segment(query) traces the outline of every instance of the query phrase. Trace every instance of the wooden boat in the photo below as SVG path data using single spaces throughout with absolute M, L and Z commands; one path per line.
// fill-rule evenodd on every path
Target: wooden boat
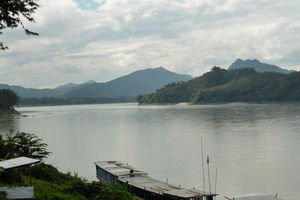
M 214 200 L 217 194 L 209 193 L 194 189 L 187 189 L 164 182 L 161 181 L 148 176 L 148 174 L 142 171 L 136 169 L 128 165 L 118 161 L 101 161 L 95 162 L 96 168 L 97 178 L 102 182 L 110 184 L 122 184 L 127 185 L 128 191 L 143 199 L 148 200 Z

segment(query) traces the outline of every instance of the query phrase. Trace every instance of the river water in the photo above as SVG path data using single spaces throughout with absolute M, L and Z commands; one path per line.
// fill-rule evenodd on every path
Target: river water
M 53 164 L 63 171 L 77 172 L 81 176 L 89 180 L 96 180 L 93 162 L 103 160 L 120 160 L 146 172 L 151 176 L 164 181 L 168 178 L 169 183 L 189 188 L 196 188 L 203 189 L 203 181 L 201 159 L 201 138 L 203 138 L 204 157 L 209 156 L 210 160 L 210 167 L 211 189 L 215 191 L 215 181 L 216 167 L 218 171 L 217 184 L 216 189 L 220 199 L 227 195 L 256 193 L 271 194 L 278 193 L 280 197 L 286 200 L 299 200 L 300 194 L 300 104 L 239 104 L 180 106 L 139 106 L 133 103 L 127 104 L 113 104 L 39 107 L 25 107 L 17 108 L 25 117 L 1 124 L 2 133 L 10 127 L 18 131 L 30 132 L 35 134 L 48 144 L 48 148 L 52 153 L 46 162 Z M 207 169 L 207 165 L 205 165 L 205 188 L 209 191 Z

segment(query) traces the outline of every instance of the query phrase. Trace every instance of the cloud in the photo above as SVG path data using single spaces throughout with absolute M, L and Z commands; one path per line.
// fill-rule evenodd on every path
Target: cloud
M 28 37 L 20 30 L 6 30 L 0 39 L 10 47 L 9 51 L 0 52 L 0 80 L 4 83 L 35 87 L 52 86 L 69 82 L 82 82 L 93 79 L 99 81 L 109 80 L 139 69 L 162 66 L 180 73 L 189 73 L 195 76 L 207 71 L 214 65 L 227 67 L 237 58 L 255 58 L 284 67 L 299 69 L 300 63 L 298 55 L 300 51 L 300 15 L 297 9 L 300 5 L 298 0 L 285 1 L 281 0 L 275 0 L 271 2 L 266 0 L 170 0 L 61 0 L 40 0 L 42 6 L 35 15 L 36 24 L 25 23 L 29 28 L 40 33 L 40 37 Z

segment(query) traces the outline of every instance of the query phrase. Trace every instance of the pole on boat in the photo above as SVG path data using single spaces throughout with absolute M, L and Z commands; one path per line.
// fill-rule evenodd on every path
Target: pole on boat
M 215 195 L 217 192 L 216 191 L 217 185 L 217 181 L 218 173 L 218 169 L 216 168 L 215 182 Z
M 211 188 L 210 174 L 209 160 L 209 156 L 207 156 L 207 160 L 208 170 L 208 177 L 209 185 L 209 189 L 210 193 L 212 193 Z
M 203 181 L 203 191 L 205 194 L 205 174 L 204 163 L 203 148 L 203 139 L 201 135 L 201 151 L 202 165 L 202 173 L 203 179 L 202 177 Z

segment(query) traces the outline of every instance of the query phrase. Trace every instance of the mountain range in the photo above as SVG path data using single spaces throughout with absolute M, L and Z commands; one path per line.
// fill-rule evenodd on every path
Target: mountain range
M 138 94 L 149 93 L 153 92 L 167 84 L 174 82 L 188 81 L 188 80 L 192 79 L 192 76 L 184 74 L 179 74 L 169 71 L 162 67 L 156 68 L 150 68 L 133 72 L 129 74 L 107 82 L 103 82 L 89 81 L 82 84 L 68 83 L 57 87 L 53 89 L 41 89 L 27 88 L 19 86 L 12 86 L 5 84 L 0 84 L 0 89 L 4 88 L 8 88 L 14 91 L 22 98 L 41 98 L 45 97 L 64 98 L 110 98 L 131 97 L 135 98 Z
M 184 74 L 179 74 L 169 71 L 162 67 L 150 68 L 133 72 L 129 74 L 112 80 L 107 82 L 98 82 L 91 80 L 81 84 L 69 83 L 62 85 L 52 89 L 41 89 L 27 88 L 19 86 L 12 86 L 5 84 L 0 84 L 0 88 L 9 88 L 16 92 L 21 98 L 21 104 L 29 105 L 30 104 L 70 104 L 93 103 L 125 102 L 136 101 L 136 95 L 154 93 L 157 89 L 159 92 L 164 91 L 168 93 L 175 88 L 182 88 L 180 87 L 186 88 L 186 91 L 180 92 L 177 94 L 183 94 L 170 99 L 166 101 L 177 102 L 183 100 L 190 100 L 189 98 L 190 94 L 184 94 L 192 88 L 193 93 L 199 86 L 201 78 L 192 79 L 192 76 Z M 255 59 L 253 60 L 246 60 L 238 59 L 229 66 L 228 71 L 232 71 L 244 69 L 247 71 L 235 72 L 232 74 L 246 75 L 254 70 L 258 72 L 275 72 L 278 74 L 289 74 L 296 71 L 283 69 L 277 66 L 261 62 Z M 174 84 L 166 90 L 161 90 L 161 88 L 170 83 Z M 230 74 L 222 71 L 221 75 Z M 205 77 L 211 77 L 208 73 Z M 212 80 L 210 79 L 204 78 L 203 80 Z M 223 77 L 213 77 L 219 79 Z M 188 82 L 183 84 L 180 82 Z
M 296 71 L 292 70 L 289 70 L 283 69 L 275 65 L 271 65 L 266 63 L 263 63 L 254 58 L 253 60 L 247 59 L 248 60 L 237 59 L 235 62 L 230 65 L 228 69 L 231 70 L 246 68 L 253 68 L 255 71 L 260 72 L 275 72 L 279 73 L 288 74 Z

